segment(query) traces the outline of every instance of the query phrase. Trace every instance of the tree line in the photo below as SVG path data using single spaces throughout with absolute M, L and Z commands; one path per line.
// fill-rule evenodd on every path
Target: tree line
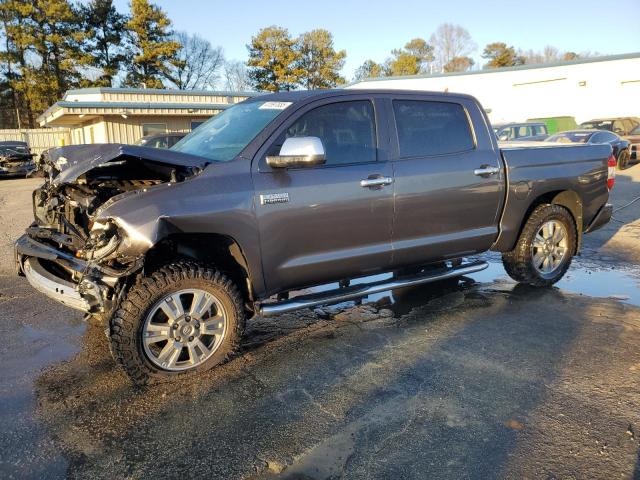
M 246 62 L 225 59 L 222 48 L 197 35 L 174 31 L 166 12 L 149 0 L 131 0 L 128 12 L 117 11 L 112 0 L 92 0 L 80 3 L 76 0 L 0 0 L 0 128 L 35 128 L 37 116 L 62 97 L 68 89 L 88 87 L 121 87 L 150 88 L 251 90 L 266 91 L 330 88 L 343 84 L 347 81 L 341 74 L 347 54 L 345 50 L 337 50 L 331 33 L 324 29 L 316 29 L 293 36 L 286 28 L 271 26 L 261 29 L 247 45 L 248 58 Z M 445 22 L 428 39 L 412 38 L 401 48 L 393 49 L 384 61 L 369 59 L 356 69 L 353 80 L 375 77 L 466 71 L 477 67 L 471 55 L 478 49 L 466 28 Z M 512 46 L 497 41 L 486 46 L 481 55 L 486 61 L 482 68 L 490 68 L 575 59 L 579 54 L 548 47 L 542 52 L 517 50 Z
M 249 88 L 244 65 L 225 61 L 222 49 L 214 46 L 201 36 L 173 31 L 170 19 L 161 8 L 147 0 L 131 0 L 129 12 L 118 12 L 111 0 L 92 0 L 83 3 L 66 0 L 0 0 L 0 125 L 6 128 L 35 128 L 37 116 L 62 97 L 66 91 L 73 88 L 122 86 L 129 87 L 191 89 L 207 89 L 222 84 L 230 90 L 244 90 Z

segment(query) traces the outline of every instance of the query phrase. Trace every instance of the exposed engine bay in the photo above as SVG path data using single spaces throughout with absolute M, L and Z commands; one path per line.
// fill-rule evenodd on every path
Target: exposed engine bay
M 40 275 L 52 281 L 66 282 L 76 290 L 75 307 L 91 314 L 107 313 L 116 304 L 124 279 L 141 268 L 143 259 L 120 250 L 128 237 L 113 218 L 100 218 L 101 209 L 128 195 L 140 194 L 158 185 L 179 183 L 201 171 L 201 167 L 167 163 L 131 154 L 149 152 L 152 157 L 154 149 L 139 147 L 105 145 L 106 153 L 96 156 L 96 146 L 84 149 L 89 158 L 81 159 L 82 149 L 71 147 L 56 149 L 43 155 L 40 162 L 46 178 L 45 183 L 33 193 L 34 222 L 17 244 L 18 264 L 25 274 Z M 64 155 L 70 150 L 71 155 Z

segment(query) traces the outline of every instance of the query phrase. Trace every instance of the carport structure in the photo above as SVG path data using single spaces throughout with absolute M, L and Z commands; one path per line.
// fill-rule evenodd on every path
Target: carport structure
M 71 144 L 98 143 L 134 143 L 142 136 L 154 133 L 167 132 L 189 132 L 210 117 L 222 111 L 230 106 L 257 94 L 252 92 L 160 90 L 156 89 L 92 88 L 67 91 L 62 100 L 55 103 L 37 119 L 41 127 L 69 127 Z

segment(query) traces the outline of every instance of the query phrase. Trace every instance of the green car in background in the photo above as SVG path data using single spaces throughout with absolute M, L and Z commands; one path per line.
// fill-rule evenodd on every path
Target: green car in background
M 548 133 L 551 134 L 575 129 L 577 126 L 577 124 L 574 117 L 570 116 L 560 116 L 558 117 L 532 118 L 527 120 L 527 122 L 540 122 L 546 124 Z

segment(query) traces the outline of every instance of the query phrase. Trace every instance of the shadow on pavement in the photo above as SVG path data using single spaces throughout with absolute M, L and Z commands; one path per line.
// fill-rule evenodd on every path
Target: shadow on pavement
M 243 353 L 227 364 L 190 381 L 135 390 L 108 357 L 106 337 L 97 327 L 86 330 L 84 350 L 71 361 L 60 363 L 44 372 L 37 381 L 38 416 L 66 459 L 69 477 L 172 477 L 188 472 L 190 477 L 244 478 L 248 476 L 296 478 L 432 478 L 436 477 L 495 478 L 508 469 L 514 455 L 534 455 L 517 449 L 520 435 L 528 430 L 528 414 L 542 408 L 549 389 L 564 369 L 573 354 L 588 362 L 589 353 L 575 346 L 590 318 L 591 300 L 563 294 L 556 289 L 540 290 L 509 286 L 483 290 L 466 278 L 459 287 L 435 286 L 395 292 L 394 317 L 367 314 L 367 306 L 351 308 L 340 320 L 321 320 L 307 313 L 284 316 L 277 322 L 261 322 L 249 333 Z M 604 323 L 602 342 L 619 342 L 619 327 Z M 638 446 L 615 464 L 629 473 L 629 454 L 635 459 Z M 548 467 L 551 475 L 555 468 L 579 471 L 580 460 L 574 465 Z M 526 461 L 518 472 L 534 476 L 541 472 L 527 471 Z M 616 359 L 624 369 L 633 359 Z

